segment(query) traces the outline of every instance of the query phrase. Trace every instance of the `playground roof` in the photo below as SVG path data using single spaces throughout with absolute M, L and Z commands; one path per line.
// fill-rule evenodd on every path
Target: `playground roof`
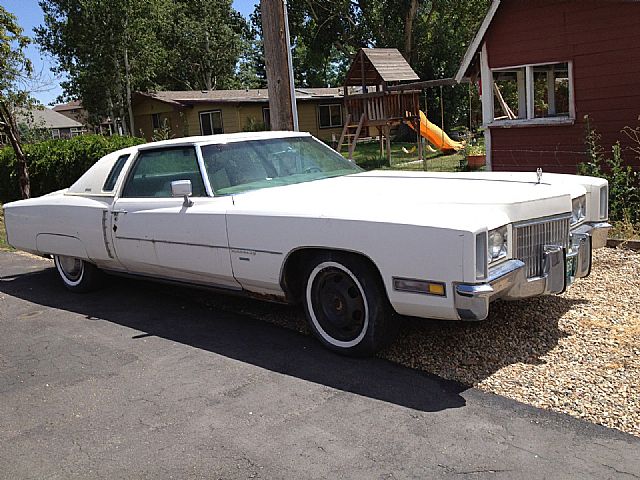
M 412 81 L 420 80 L 418 76 L 413 70 L 399 51 L 394 48 L 362 48 L 357 54 L 347 74 L 345 82 L 345 86 L 358 86 L 375 85 L 380 83 Z

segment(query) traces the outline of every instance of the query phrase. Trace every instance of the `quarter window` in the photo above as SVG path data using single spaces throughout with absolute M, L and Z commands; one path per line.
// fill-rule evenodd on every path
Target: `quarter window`
M 200 119 L 201 134 L 204 135 L 220 134 L 224 133 L 222 119 L 222 113 L 219 109 L 215 111 L 201 112 L 199 113 Z
M 343 124 L 342 109 L 342 105 L 338 104 L 331 105 L 319 105 L 319 124 L 320 128 L 328 128 L 341 127 Z
M 197 160 L 195 149 L 191 147 L 172 148 L 143 151 L 139 154 L 132 171 L 127 180 L 122 196 L 129 198 L 140 198 L 153 197 L 164 198 L 171 197 L 171 182 L 179 180 L 191 180 L 193 196 L 198 197 L 206 196 L 204 184 Z
M 130 155 L 122 155 L 117 159 L 108 176 L 103 187 L 103 192 L 112 192 L 119 177 L 123 167 Z

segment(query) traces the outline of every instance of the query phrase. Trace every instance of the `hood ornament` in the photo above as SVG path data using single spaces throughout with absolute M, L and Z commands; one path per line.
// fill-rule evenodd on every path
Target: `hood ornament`
M 537 184 L 540 184 L 541 182 L 543 172 L 542 168 L 537 168 Z

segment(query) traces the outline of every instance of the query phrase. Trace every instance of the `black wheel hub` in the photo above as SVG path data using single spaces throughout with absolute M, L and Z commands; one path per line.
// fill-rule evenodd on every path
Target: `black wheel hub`
M 318 322 L 322 329 L 330 336 L 339 341 L 345 342 L 355 340 L 361 333 L 365 324 L 366 316 L 365 301 L 358 286 L 352 277 L 342 270 L 335 268 L 330 268 L 324 270 L 317 275 L 312 286 L 312 304 Z

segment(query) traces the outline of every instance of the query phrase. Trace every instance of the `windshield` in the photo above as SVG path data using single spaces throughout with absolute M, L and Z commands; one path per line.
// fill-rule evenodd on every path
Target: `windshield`
M 205 168 L 215 195 L 229 195 L 259 189 L 301 183 L 326 178 L 358 173 L 362 171 L 359 167 L 313 137 L 292 137 L 275 139 L 248 141 L 235 143 L 206 145 L 202 147 Z

